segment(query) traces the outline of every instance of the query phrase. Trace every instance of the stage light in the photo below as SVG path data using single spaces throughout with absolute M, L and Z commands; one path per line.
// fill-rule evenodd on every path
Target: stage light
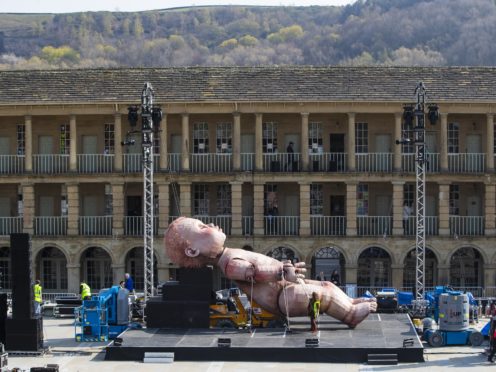
M 429 105 L 429 109 L 428 114 L 429 121 L 431 125 L 435 125 L 439 119 L 439 113 L 438 106 L 433 104 L 434 105 Z
M 403 116 L 404 122 L 406 126 L 412 126 L 413 124 L 414 115 L 413 111 L 413 107 L 409 105 L 405 105 L 404 107 L 404 111 Z
M 131 127 L 135 127 L 137 125 L 138 119 L 138 108 L 135 106 L 131 106 L 129 107 L 128 108 L 128 121 Z

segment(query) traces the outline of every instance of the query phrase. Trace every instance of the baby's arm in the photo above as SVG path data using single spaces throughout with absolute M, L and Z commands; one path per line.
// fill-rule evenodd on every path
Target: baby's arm
M 265 262 L 250 262 L 242 258 L 232 258 L 227 264 L 224 271 L 227 278 L 234 280 L 251 281 L 252 279 L 256 282 L 272 282 L 284 279 L 293 282 L 298 282 L 298 278 L 304 278 L 305 267 L 305 263 L 297 263 L 294 265 L 289 261 L 279 262 L 281 261 L 274 260 L 269 263 Z

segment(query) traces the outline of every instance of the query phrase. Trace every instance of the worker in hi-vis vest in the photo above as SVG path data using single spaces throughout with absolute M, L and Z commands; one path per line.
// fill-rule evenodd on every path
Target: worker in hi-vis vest
M 36 280 L 34 286 L 33 285 L 34 301 L 34 313 L 35 315 L 39 315 L 41 314 L 42 294 L 42 287 L 40 284 L 40 280 Z
M 80 285 L 80 291 L 81 299 L 84 300 L 90 300 L 91 298 L 91 290 L 89 286 L 84 282 L 86 281 L 82 281 Z

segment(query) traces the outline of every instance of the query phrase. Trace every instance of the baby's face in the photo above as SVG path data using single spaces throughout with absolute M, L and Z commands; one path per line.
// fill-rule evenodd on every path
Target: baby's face
M 223 250 L 226 236 L 219 227 L 209 223 L 208 225 L 197 219 L 189 218 L 182 218 L 176 222 L 178 222 L 178 231 L 190 244 L 189 252 L 187 249 L 186 255 L 193 257 L 199 255 L 206 257 L 213 258 L 217 257 Z

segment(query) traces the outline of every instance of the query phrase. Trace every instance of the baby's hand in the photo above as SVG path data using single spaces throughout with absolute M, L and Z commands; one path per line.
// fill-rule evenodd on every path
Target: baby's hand
M 298 283 L 298 279 L 302 279 L 306 276 L 304 274 L 306 271 L 304 262 L 299 262 L 294 264 L 294 265 L 289 261 L 282 261 L 283 265 L 284 279 L 291 282 Z

